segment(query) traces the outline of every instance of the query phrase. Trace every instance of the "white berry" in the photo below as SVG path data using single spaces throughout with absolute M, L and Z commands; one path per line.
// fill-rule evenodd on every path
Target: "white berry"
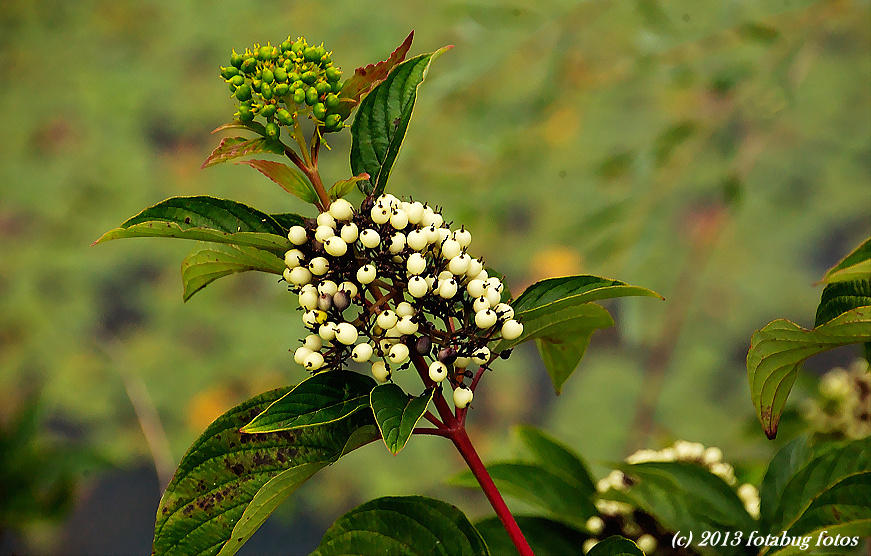
M 406 265 L 408 272 L 414 275 L 418 275 L 424 272 L 426 268 L 426 260 L 424 256 L 419 253 L 413 253 L 408 257 Z
M 445 239 L 442 245 L 441 251 L 443 258 L 447 259 L 451 259 L 459 255 L 461 251 L 461 247 L 459 243 L 455 240 L 451 239 Z
M 401 334 L 409 335 L 417 332 L 419 327 L 417 323 L 413 321 L 411 316 L 402 316 L 398 321 L 395 327 Z
M 373 248 L 377 247 L 380 243 L 380 236 L 376 230 L 372 229 L 366 229 L 361 232 L 359 238 L 361 242 L 365 247 L 369 248 Z
M 359 238 L 359 233 L 357 225 L 353 223 L 343 225 L 340 231 L 340 237 L 347 243 L 353 243 Z
M 338 286 L 331 280 L 323 280 L 318 284 L 317 288 L 318 294 L 324 294 L 329 296 L 333 296 L 338 290 Z
M 382 206 L 376 205 L 370 210 L 370 215 L 373 222 L 377 224 L 383 224 L 387 223 L 390 219 L 391 213 L 389 209 Z
M 456 295 L 458 288 L 457 281 L 453 278 L 448 279 L 450 280 L 441 281 L 438 290 L 438 295 L 444 299 L 451 299 Z
M 517 338 L 521 336 L 523 332 L 523 325 L 516 320 L 510 319 L 512 320 L 508 320 L 502 325 L 501 332 L 503 339 L 508 340 L 512 340 Z
M 324 358 L 322 354 L 318 352 L 312 352 L 305 358 L 304 362 L 304 366 L 309 370 L 317 370 L 324 366 Z
M 339 237 L 334 236 L 327 239 L 324 243 L 324 248 L 327 253 L 331 255 L 336 257 L 344 255 L 347 251 L 347 243 Z
M 485 329 L 492 327 L 496 323 L 497 319 L 496 313 L 490 309 L 487 309 L 482 311 L 477 312 L 475 316 L 475 323 L 478 328 Z
M 473 398 L 473 392 L 469 389 L 463 386 L 461 386 L 453 390 L 453 399 L 455 407 L 461 409 L 466 408 L 471 402 Z
M 396 325 L 398 321 L 398 317 L 394 311 L 388 309 L 382 312 L 377 316 L 376 320 L 376 324 L 380 327 L 385 330 L 392 328 Z
M 437 383 L 442 382 L 447 376 L 448 371 L 447 366 L 443 363 L 439 361 L 435 361 L 430 364 L 428 372 L 429 378 L 433 381 Z
M 351 355 L 352 359 L 356 362 L 365 362 L 369 361 L 373 353 L 373 349 L 371 345 L 367 343 L 363 343 L 356 346 L 353 350 Z
M 320 276 L 326 274 L 329 269 L 329 263 L 327 259 L 323 257 L 314 257 L 309 263 L 308 268 L 311 273 L 315 275 Z
M 428 237 L 426 232 L 421 230 L 412 230 L 407 236 L 406 242 L 410 248 L 416 251 L 422 251 L 428 244 Z
M 356 285 L 352 282 L 348 281 L 345 281 L 338 285 L 338 291 L 343 291 L 347 293 L 352 299 L 356 297 L 358 293 L 358 289 Z
M 390 373 L 383 361 L 377 361 L 372 364 L 371 371 L 373 376 L 378 382 L 382 383 L 387 382 L 390 376 Z
M 484 296 L 478 296 L 473 302 L 473 311 L 476 313 L 483 311 L 491 307 L 489 300 Z
M 352 345 L 358 339 L 358 331 L 352 324 L 345 322 L 336 325 L 335 338 L 341 343 L 347 345 Z
M 509 319 L 513 318 L 514 314 L 513 308 L 509 305 L 501 302 L 496 305 L 493 308 L 499 318 L 504 319 Z
M 322 349 L 322 340 L 320 336 L 315 334 L 311 334 L 305 337 L 304 343 L 304 347 L 305 347 L 312 351 L 316 351 Z
M 336 324 L 328 322 L 321 325 L 318 330 L 318 334 L 323 340 L 328 341 L 333 341 L 336 337 Z
M 368 284 L 375 280 L 377 275 L 376 268 L 371 264 L 366 264 L 358 269 L 356 276 L 357 280 L 362 284 Z
M 335 231 L 332 227 L 326 226 L 318 226 L 315 231 L 315 239 L 323 244 L 328 238 L 335 236 Z
M 290 228 L 288 234 L 288 238 L 291 243 L 295 245 L 302 245 L 306 243 L 307 239 L 307 233 L 304 227 L 296 225 Z
M 477 364 L 481 365 L 489 361 L 490 357 L 490 350 L 485 346 L 478 349 L 474 352 L 472 356 L 472 360 Z
M 317 308 L 318 296 L 318 292 L 312 285 L 311 289 L 304 289 L 299 295 L 299 305 L 307 310 L 311 310 Z
M 291 269 L 300 266 L 305 258 L 303 252 L 298 249 L 293 249 L 286 252 L 284 258 L 286 266 Z
M 501 299 L 501 292 L 494 287 L 491 286 L 486 289 L 485 295 L 491 306 L 494 307 L 500 303 Z
M 408 217 L 404 210 L 400 208 L 393 211 L 389 219 L 391 225 L 394 229 L 401 230 L 407 227 L 408 223 Z
M 408 283 L 408 290 L 411 295 L 416 298 L 423 297 L 427 293 L 429 289 L 429 285 L 426 279 L 425 279 L 420 276 L 413 276 Z
M 388 249 L 391 254 L 397 254 L 401 252 L 405 248 L 406 240 L 406 235 L 400 232 L 396 232 L 390 239 L 390 243 Z
M 290 282 L 298 286 L 302 286 L 310 283 L 312 279 L 312 274 L 308 268 L 303 266 L 290 269 L 289 276 Z
M 401 317 L 412 316 L 416 313 L 413 307 L 410 303 L 404 301 L 399 303 L 396 307 L 395 311 L 397 315 Z
M 348 220 L 353 216 L 353 207 L 351 203 L 344 199 L 337 199 L 331 203 L 329 210 L 330 215 L 337 220 L 343 221 Z
M 318 226 L 324 226 L 332 228 L 336 228 L 336 219 L 328 212 L 321 212 L 316 219 L 316 221 Z
M 409 222 L 416 225 L 420 223 L 423 216 L 424 210 L 423 205 L 419 202 L 414 202 L 410 203 L 405 209 L 408 217 Z
M 312 352 L 312 350 L 304 346 L 301 346 L 295 350 L 294 355 L 294 360 L 297 364 L 304 365 L 306 359 Z
M 460 247 L 467 248 L 471 243 L 472 238 L 470 232 L 464 228 L 461 229 L 454 232 L 453 235 L 454 239 L 462 246 Z
M 460 276 L 464 276 L 467 269 L 468 269 L 470 258 L 467 254 L 461 252 L 461 254 L 450 259 L 448 266 L 448 270 L 455 275 Z
M 471 297 L 476 298 L 483 296 L 486 292 L 486 288 L 483 281 L 479 280 L 470 280 L 466 287 L 467 291 Z
M 405 344 L 397 343 L 391 347 L 388 353 L 388 359 L 392 362 L 396 364 L 400 364 L 404 362 L 408 359 L 409 355 L 409 349 Z

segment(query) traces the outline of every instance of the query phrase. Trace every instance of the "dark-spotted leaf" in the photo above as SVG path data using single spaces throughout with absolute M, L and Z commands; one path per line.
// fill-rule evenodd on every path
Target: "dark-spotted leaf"
M 234 201 L 204 196 L 189 197 L 173 197 L 146 209 L 126 221 L 119 227 L 109 231 L 93 243 L 98 244 L 114 239 L 140 237 L 169 237 L 250 246 L 282 254 L 292 246 L 285 235 L 287 231 L 271 216 L 246 205 Z
M 582 544 L 588 537 L 585 533 L 559 522 L 542 517 L 530 516 L 516 516 L 515 519 L 529 544 L 536 556 L 560 556 L 582 554 Z M 496 516 L 475 522 L 475 527 L 483 537 L 491 553 L 495 555 L 503 555 L 514 554 L 516 550 L 501 521 Z
M 185 554 L 230 555 L 235 553 L 254 533 L 276 507 L 303 482 L 321 468 L 330 464 L 346 453 L 376 439 L 378 434 L 370 412 L 359 412 L 343 420 L 325 425 L 298 430 L 254 435 L 242 433 L 238 430 L 289 390 L 282 388 L 253 398 L 230 410 L 210 425 L 184 456 L 158 507 L 153 550 L 155 554 Z
M 614 535 L 599 542 L 593 546 L 586 556 L 644 556 L 644 552 L 632 541 L 623 537 Z
M 434 52 L 417 56 L 398 65 L 388 74 L 387 78 L 375 87 L 363 100 L 360 105 L 351 128 L 352 142 L 350 157 L 352 173 L 358 175 L 366 171 L 370 176 L 369 180 L 357 183 L 365 195 L 374 190 L 376 196 L 383 191 L 411 119 L 419 85 L 423 82 L 432 61 L 450 47 L 444 47 Z
M 255 159 L 238 162 L 237 164 L 246 164 L 257 170 L 288 192 L 308 203 L 317 204 L 318 200 L 317 194 L 313 187 L 305 176 L 298 169 L 279 162 L 265 160 Z
M 242 137 L 228 137 L 223 139 L 202 164 L 201 168 L 205 168 L 237 158 L 260 153 L 269 153 L 280 154 L 284 152 L 283 146 L 280 143 L 261 137 L 250 139 Z
M 867 280 L 871 279 L 871 238 L 869 238 L 851 252 L 827 272 L 822 281 L 828 284 L 838 282 L 858 280 Z
M 483 538 L 459 509 L 444 502 L 419 496 L 377 498 L 355 508 L 336 521 L 325 533 L 318 548 L 313 552 L 311 556 L 333 556 L 357 554 L 381 554 L 411 556 L 480 556 L 490 554 Z
M 514 431 L 533 458 L 535 462 L 555 473 L 564 477 L 577 485 L 581 488 L 591 492 L 595 491 L 595 484 L 587 466 L 580 457 L 564 445 L 539 429 L 529 426 L 516 426 Z
M 339 95 L 343 99 L 347 99 L 353 102 L 352 106 L 357 104 L 363 96 L 375 86 L 386 78 L 389 73 L 395 66 L 403 61 L 413 41 L 414 31 L 411 31 L 405 39 L 391 54 L 386 60 L 360 67 L 355 70 L 354 75 L 346 80 Z M 351 114 L 349 110 L 345 115 Z
M 381 432 L 382 439 L 390 452 L 396 455 L 406 445 L 416 425 L 423 416 L 433 395 L 433 391 L 429 390 L 418 397 L 409 397 L 398 385 L 390 383 L 377 386 L 371 390 L 370 402 L 376 422 Z
M 281 275 L 286 267 L 283 259 L 271 252 L 251 247 L 220 244 L 216 244 L 206 249 L 195 252 L 185 258 L 181 266 L 181 271 L 184 290 L 183 295 L 184 302 L 188 300 L 197 292 L 219 278 L 233 274 L 249 271 L 261 271 Z
M 566 478 L 561 474 L 557 474 L 538 464 L 522 462 L 496 462 L 486 466 L 498 489 L 504 494 L 533 505 L 554 518 L 579 527 L 583 527 L 587 519 L 597 513 L 593 503 L 596 488 L 588 488 Z M 449 485 L 472 488 L 481 488 L 471 471 L 465 471 L 449 479 Z
M 361 173 L 361 174 L 347 179 L 338 181 L 329 189 L 328 194 L 329 198 L 333 200 L 345 197 L 353 191 L 357 183 L 361 181 L 368 180 L 370 177 L 368 173 Z
M 355 372 L 339 370 L 332 370 L 319 373 L 301 382 L 282 397 L 273 403 L 242 428 L 242 432 L 251 433 L 275 432 L 319 425 L 343 419 L 358 411 L 369 407 L 369 396 L 376 382 L 371 378 Z
M 840 346 L 871 341 L 871 306 L 851 310 L 812 330 L 807 330 L 792 322 L 784 319 L 773 321 L 753 334 L 746 362 L 752 400 L 766 435 L 770 438 L 776 437 L 778 423 L 801 362 L 813 355 Z

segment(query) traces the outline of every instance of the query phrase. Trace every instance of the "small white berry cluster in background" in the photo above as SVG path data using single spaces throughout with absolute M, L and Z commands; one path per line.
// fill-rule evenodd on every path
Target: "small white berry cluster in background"
M 312 372 L 327 368 L 341 369 L 348 358 L 360 363 L 370 363 L 373 377 L 380 382 L 387 382 L 395 370 L 407 368 L 412 358 L 425 358 L 428 377 L 433 385 L 448 379 L 454 388 L 454 405 L 465 408 L 472 400 L 472 391 L 463 384 L 470 365 L 486 366 L 500 354 L 491 352 L 487 344 L 502 338 L 512 341 L 524 332 L 510 305 L 504 302 L 505 286 L 498 277 L 490 277 L 482 262 L 466 253 L 473 237 L 465 228 L 451 229 L 439 211 L 417 201 L 403 201 L 386 193 L 375 199 L 367 197 L 358 211 L 345 199 L 338 199 L 314 220 L 291 228 L 287 237 L 295 247 L 286 253 L 284 278 L 299 297 L 303 324 L 313 332 L 294 353 L 294 360 Z
M 813 430 L 829 436 L 850 439 L 863 438 L 871 434 L 871 375 L 868 371 L 869 363 L 863 359 L 857 359 L 847 369 L 838 367 L 830 370 L 821 377 L 818 385 L 820 396 L 815 399 L 807 400 L 803 405 L 803 416 Z
M 716 447 L 706 447 L 701 443 L 678 440 L 672 446 L 659 450 L 642 449 L 628 456 L 625 460 L 628 464 L 637 464 L 649 462 L 672 462 L 677 461 L 694 463 L 705 467 L 713 474 L 718 476 L 734 488 L 737 483 L 733 466 L 723 461 L 722 451 Z M 595 537 L 606 530 L 609 535 L 617 532 L 628 538 L 636 539 L 636 544 L 648 554 L 656 549 L 658 543 L 655 537 L 643 531 L 636 520 L 636 511 L 633 506 L 624 502 L 600 498 L 595 503 L 599 516 L 590 517 L 585 526 Z M 635 479 L 619 470 L 614 470 L 597 482 L 597 490 L 601 495 L 612 489 L 619 491 L 628 491 L 635 483 Z M 736 492 L 750 515 L 757 518 L 759 514 L 760 500 L 757 488 L 750 483 L 739 485 Z M 584 553 L 588 552 L 599 540 L 590 538 L 584 545 Z

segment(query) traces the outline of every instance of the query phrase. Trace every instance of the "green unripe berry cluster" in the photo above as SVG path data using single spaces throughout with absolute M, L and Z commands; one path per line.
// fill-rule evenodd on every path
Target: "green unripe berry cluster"
M 256 44 L 242 53 L 232 52 L 229 66 L 220 68 L 220 74 L 229 86 L 231 94 L 239 102 L 238 111 L 235 115 L 240 121 L 249 122 L 262 118 L 268 136 L 276 138 L 280 135 L 280 126 L 292 126 L 294 114 L 307 109 L 325 132 L 340 131 L 344 126 L 345 116 L 338 111 L 340 104 L 338 94 L 342 87 L 342 71 L 332 62 L 331 55 L 322 45 L 309 45 L 304 37 L 293 40 L 289 37 L 278 46 Z

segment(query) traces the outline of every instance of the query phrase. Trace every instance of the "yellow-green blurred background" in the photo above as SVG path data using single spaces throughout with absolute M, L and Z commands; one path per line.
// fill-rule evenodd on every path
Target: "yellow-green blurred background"
M 597 469 L 641 445 L 656 447 L 679 437 L 717 445 L 751 477 L 773 450 L 754 422 L 742 365 L 751 332 L 778 316 L 811 326 L 820 290 L 813 282 L 871 230 L 871 14 L 868 1 L 752 0 L 541 0 L 537 2 L 360 2 L 355 0 L 228 2 L 6 0 L 0 10 L 0 104 L 3 112 L 0 157 L 0 415 L 5 445 L 0 552 L 147 553 L 160 486 L 154 467 L 172 467 L 209 421 L 245 397 L 304 377 L 287 352 L 302 332 L 292 297 L 271 276 L 245 275 L 221 280 L 183 305 L 178 263 L 197 245 L 175 240 L 128 240 L 90 248 L 93 239 L 146 206 L 173 195 L 212 194 L 277 212 L 309 209 L 249 168 L 228 164 L 200 171 L 199 165 L 218 140 L 209 130 L 230 119 L 234 109 L 216 67 L 227 62 L 230 49 L 301 34 L 325 43 L 345 70 L 383 58 L 414 28 L 416 53 L 457 45 L 433 64 L 391 180 L 391 191 L 443 205 L 447 216 L 473 230 L 473 251 L 506 274 L 515 292 L 538 278 L 579 272 L 613 277 L 655 289 L 668 300 L 628 299 L 608 306 L 619 324 L 596 335 L 579 369 L 556 398 L 534 348 L 520 349 L 494 372 L 476 397 L 470 428 L 485 458 L 511 457 L 510 425 L 523 422 L 544 427 L 583 454 Z M 474 517 L 488 513 L 484 500 L 442 485 L 461 463 L 446 441 L 420 436 L 397 458 L 373 444 L 320 474 L 253 538 L 246 553 L 306 552 L 336 516 L 371 496 L 419 492 L 453 501 Z M 321 157 L 326 181 L 348 177 L 349 134 L 344 132 Z M 857 351 L 845 350 L 809 362 L 816 372 L 850 360 Z M 159 432 L 150 450 L 142 424 L 165 429 L 169 453 L 163 455 Z

